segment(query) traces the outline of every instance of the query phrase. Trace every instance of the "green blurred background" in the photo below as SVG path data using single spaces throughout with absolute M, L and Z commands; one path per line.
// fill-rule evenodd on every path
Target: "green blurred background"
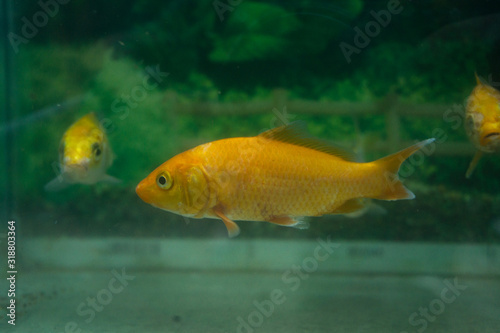
M 500 4 L 494 1 L 400 1 L 400 14 L 392 15 L 389 23 L 347 62 L 339 46 L 342 42 L 354 45 L 355 27 L 363 28 L 374 19 L 372 13 L 387 9 L 388 1 L 339 0 L 335 1 L 154 1 L 105 1 L 74 0 L 58 6 L 58 10 L 34 36 L 17 45 L 18 52 L 13 54 L 13 79 L 8 83 L 17 106 L 13 111 L 13 123 L 2 123 L 2 135 L 12 135 L 12 159 L 1 164 L 3 188 L 8 178 L 13 181 L 14 211 L 26 235 L 88 236 L 226 237 L 225 228 L 219 220 L 195 221 L 164 212 L 143 203 L 134 193 L 135 185 L 156 167 L 174 155 L 203 142 L 234 136 L 251 136 L 278 123 L 271 109 L 261 114 L 223 114 L 180 112 L 172 105 L 172 95 L 178 103 L 241 103 L 266 99 L 277 89 L 286 89 L 289 99 L 380 103 L 389 95 L 412 104 L 439 103 L 451 107 L 462 106 L 475 84 L 474 71 L 493 82 L 500 82 Z M 473 155 L 454 156 L 429 155 L 405 183 L 418 195 L 415 201 L 379 202 L 385 211 L 370 213 L 357 219 L 332 216 L 311 219 L 312 227 L 306 231 L 279 227 L 263 223 L 243 222 L 241 237 L 312 238 L 328 233 L 344 239 L 374 239 L 404 241 L 498 242 L 500 235 L 499 179 L 500 157 L 491 154 L 483 158 L 471 179 L 463 177 Z M 89 111 L 96 111 L 106 125 L 112 148 L 117 157 L 108 173 L 123 180 L 120 185 L 98 184 L 94 186 L 75 185 L 59 193 L 44 193 L 43 186 L 55 176 L 59 141 L 66 128 Z M 384 115 L 370 115 L 353 120 L 350 116 L 310 115 L 301 112 L 290 115 L 290 120 L 305 120 L 312 135 L 333 141 L 350 142 L 356 148 L 363 141 L 363 158 L 374 159 L 383 155 L 370 149 L 369 143 L 387 138 Z M 463 127 L 456 129 L 439 117 L 402 118 L 402 141 L 421 140 L 432 136 L 432 129 L 442 128 L 453 142 L 467 142 Z M 30 22 L 41 9 L 40 3 L 13 1 L 11 31 L 21 37 L 25 17 Z M 165 74 L 154 87 L 128 105 L 125 100 L 140 88 L 152 67 Z

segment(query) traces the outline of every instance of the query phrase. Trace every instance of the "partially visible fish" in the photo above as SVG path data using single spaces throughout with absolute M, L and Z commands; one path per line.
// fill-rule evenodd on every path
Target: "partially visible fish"
M 397 175 L 401 164 L 411 155 L 435 139 L 428 139 L 387 157 L 368 163 L 354 162 L 352 156 L 325 142 L 311 137 L 306 134 L 300 123 L 295 123 L 267 131 L 255 137 L 245 137 L 225 139 L 204 144 L 175 156 L 161 165 L 137 185 L 136 192 L 142 200 L 158 208 L 185 216 L 199 218 L 220 218 L 224 223 L 231 238 L 240 232 L 235 220 L 266 221 L 279 225 L 300 228 L 307 227 L 302 218 L 306 216 L 320 216 L 326 214 L 345 214 L 363 210 L 368 202 L 367 198 L 383 200 L 413 199 L 415 195 L 401 183 Z
M 466 174 L 466 178 L 470 178 L 483 153 L 491 153 L 500 151 L 500 92 L 494 88 L 487 84 L 482 82 L 476 74 L 477 85 L 473 90 L 467 101 L 465 124 L 465 129 L 469 138 L 477 149 L 476 153 L 468 168 Z
M 111 166 L 114 156 L 111 150 L 105 131 L 101 126 L 93 111 L 81 118 L 68 128 L 62 137 L 59 148 L 59 158 L 60 174 L 54 179 L 44 186 L 46 191 L 57 191 L 66 187 L 70 184 L 78 183 L 85 184 L 93 184 L 99 182 L 106 182 L 117 183 L 121 181 L 116 178 L 106 174 L 106 170 Z

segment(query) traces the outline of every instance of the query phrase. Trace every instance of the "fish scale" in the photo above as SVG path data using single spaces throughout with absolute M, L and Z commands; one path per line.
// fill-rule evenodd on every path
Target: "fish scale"
M 327 154 L 309 149 L 279 142 L 272 145 L 266 139 L 258 138 L 248 138 L 255 141 L 255 151 L 238 153 L 238 148 L 242 145 L 241 141 L 247 139 L 230 139 L 219 142 L 214 142 L 209 149 L 203 149 L 204 164 L 213 172 L 225 172 L 224 165 L 239 160 L 245 160 L 246 164 L 240 164 L 241 168 L 230 173 L 230 186 L 215 186 L 220 190 L 216 195 L 219 203 L 226 207 L 225 212 L 229 218 L 260 221 L 267 220 L 273 216 L 291 215 L 296 216 L 309 216 L 321 214 L 338 199 L 334 181 L 336 174 L 331 172 L 332 164 L 338 158 Z M 346 189 L 345 196 L 349 198 L 356 197 L 357 186 L 341 184 Z M 214 176 L 208 172 L 209 181 L 216 181 Z M 256 172 L 249 172 L 252 168 Z M 313 170 L 312 174 L 307 172 Z

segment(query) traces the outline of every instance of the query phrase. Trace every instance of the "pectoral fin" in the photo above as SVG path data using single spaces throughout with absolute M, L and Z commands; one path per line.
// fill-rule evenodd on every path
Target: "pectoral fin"
M 233 221 L 226 217 L 220 208 L 214 208 L 213 211 L 224 223 L 226 227 L 228 232 L 228 236 L 231 238 L 235 237 L 240 234 L 240 229 L 237 224 Z
M 470 163 L 468 168 L 466 172 L 466 178 L 470 178 L 479 161 L 483 154 L 484 153 L 478 150 L 477 150 L 471 162 Z
M 121 180 L 115 177 L 111 176 L 107 174 L 106 174 L 98 181 L 108 183 L 117 184 L 122 182 Z
M 68 187 L 69 183 L 66 181 L 65 181 L 63 176 L 61 175 L 59 175 L 44 186 L 44 190 L 48 192 L 54 192 L 59 191 L 67 187 Z

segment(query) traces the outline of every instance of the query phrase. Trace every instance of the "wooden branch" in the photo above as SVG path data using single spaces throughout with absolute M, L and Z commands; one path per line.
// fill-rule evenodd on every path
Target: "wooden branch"
M 443 118 L 444 114 L 457 106 L 452 104 L 444 104 L 428 103 L 419 105 L 402 101 L 393 93 L 376 102 L 322 101 L 295 99 L 289 100 L 287 91 L 283 89 L 275 89 L 267 99 L 255 100 L 240 102 L 228 102 L 196 101 L 192 102 L 182 101 L 174 91 L 169 91 L 165 96 L 164 103 L 169 112 L 200 116 L 216 116 L 237 115 L 242 116 L 258 114 L 271 114 L 275 108 L 281 111 L 285 106 L 288 114 L 324 115 L 335 116 L 349 116 L 360 117 L 368 115 L 380 115 L 386 117 L 386 129 L 388 140 L 384 142 L 379 142 L 370 146 L 370 151 L 388 154 L 410 146 L 416 142 L 400 142 L 400 123 L 401 117 L 424 117 Z M 436 144 L 436 150 L 433 154 L 445 156 L 472 156 L 475 150 L 469 142 L 447 142 Z M 192 140 L 188 140 L 182 145 L 191 147 L 196 145 Z M 352 146 L 352 142 L 343 142 L 344 146 Z M 202 143 L 202 139 L 196 139 L 196 144 Z

